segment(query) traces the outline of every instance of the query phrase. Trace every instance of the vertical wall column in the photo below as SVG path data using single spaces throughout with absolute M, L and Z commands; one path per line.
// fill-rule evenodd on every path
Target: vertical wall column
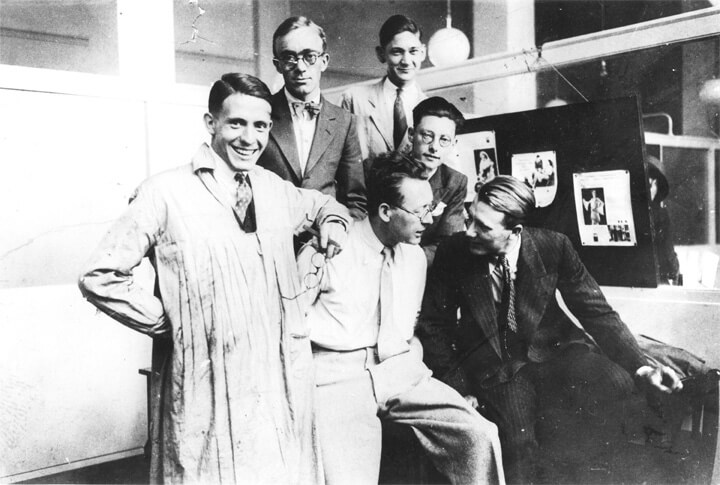
M 518 52 L 531 49 L 535 46 L 535 29 L 534 0 L 495 1 L 473 0 L 473 46 L 474 58 L 502 52 Z M 474 113 L 481 116 L 532 109 L 536 108 L 536 76 L 533 72 L 492 81 L 485 81 L 473 87 Z
M 175 59 L 173 5 L 172 0 L 139 1 L 135 0 L 117 0 L 120 75 L 123 79 L 143 87 L 161 86 L 175 83 Z
M 270 87 L 272 92 L 277 91 L 282 85 L 282 78 L 275 68 L 272 62 L 272 38 L 274 32 L 281 22 L 291 15 L 290 0 L 253 0 L 253 8 L 255 20 L 254 45 L 256 64 L 256 75 Z

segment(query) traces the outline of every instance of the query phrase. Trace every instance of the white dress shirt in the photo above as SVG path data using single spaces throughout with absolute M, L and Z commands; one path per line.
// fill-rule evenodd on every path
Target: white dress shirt
M 304 110 L 301 116 L 296 115 L 292 105 L 295 102 L 305 103 L 306 102 L 313 102 L 320 103 L 320 94 L 318 93 L 314 98 L 303 101 L 296 98 L 289 93 L 285 87 L 285 93 L 291 115 L 301 170 L 301 174 L 304 175 L 309 156 L 310 151 L 314 137 L 318 116 L 311 119 Z
M 368 218 L 353 224 L 342 252 L 326 262 L 322 271 L 320 286 L 316 289 L 317 296 L 306 312 L 312 342 L 324 348 L 342 351 L 352 350 L 376 346 L 379 327 L 380 282 L 383 259 L 382 251 L 384 247 L 373 231 Z M 416 322 L 422 301 L 426 275 L 426 260 L 423 250 L 418 246 L 401 243 L 394 247 L 394 257 L 391 264 L 393 286 L 395 327 L 400 330 L 401 338 L 407 342 L 413 337 Z M 315 270 L 310 261 L 315 250 L 308 245 L 303 249 L 298 257 L 299 269 L 301 276 Z

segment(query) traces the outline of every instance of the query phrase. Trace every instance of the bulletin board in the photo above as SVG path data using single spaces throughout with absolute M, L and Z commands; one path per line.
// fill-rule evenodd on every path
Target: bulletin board
M 652 236 L 647 183 L 643 158 L 644 148 L 642 122 L 637 97 L 628 97 L 471 119 L 466 122 L 458 137 L 458 153 L 465 166 L 463 170 L 472 179 L 482 184 L 496 173 L 515 176 L 527 182 L 534 190 L 537 206 L 528 225 L 547 228 L 566 234 L 571 240 L 589 271 L 601 285 L 643 287 L 656 287 L 658 283 L 655 251 Z

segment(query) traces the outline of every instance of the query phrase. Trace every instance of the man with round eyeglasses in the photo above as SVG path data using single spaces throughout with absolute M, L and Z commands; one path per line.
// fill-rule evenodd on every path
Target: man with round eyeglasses
M 331 103 L 321 95 L 320 82 L 323 73 L 328 67 L 329 58 L 325 33 L 322 28 L 306 17 L 290 17 L 281 23 L 273 35 L 273 62 L 284 81 L 284 87 L 272 96 L 273 124 L 267 148 L 257 164 L 270 170 L 299 187 L 318 190 L 334 197 L 349 209 L 353 218 L 358 219 L 365 217 L 366 196 L 361 154 L 355 116 Z
M 504 483 L 497 429 L 470 406 L 464 398 L 433 377 L 422 361 L 422 349 L 413 333 L 423 294 L 426 274 L 426 258 L 418 245 L 427 226 L 432 223 L 433 195 L 422 164 L 402 154 L 392 152 L 379 156 L 368 173 L 368 218 L 354 223 L 340 254 L 325 262 L 318 287 L 307 291 L 306 312 L 313 349 L 316 384 L 315 405 L 319 439 L 326 483 L 330 485 L 341 483 L 378 484 L 382 435 L 381 420 L 411 426 L 420 444 L 440 471 L 453 483 Z M 305 274 L 317 274 L 317 251 L 308 244 L 298 255 L 299 270 Z
M 433 203 L 432 222 L 424 233 L 420 244 L 424 251 L 428 262 L 428 269 L 432 266 L 437 247 L 441 240 L 465 229 L 465 219 L 464 204 L 467 194 L 468 181 L 466 176 L 446 164 L 455 154 L 456 132 L 464 122 L 464 117 L 454 105 L 441 97 L 431 97 L 420 102 L 413 110 L 413 126 L 408 130 L 412 156 L 423 164 L 433 192 Z

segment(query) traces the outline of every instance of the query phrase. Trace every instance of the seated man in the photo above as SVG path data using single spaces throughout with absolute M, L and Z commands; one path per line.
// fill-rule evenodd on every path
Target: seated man
M 621 404 L 634 393 L 633 379 L 669 394 L 683 386 L 671 368 L 650 366 L 629 330 L 605 300 L 599 287 L 582 263 L 566 236 L 548 230 L 524 227 L 526 219 L 535 206 L 533 192 L 528 186 L 513 177 L 501 175 L 480 187 L 471 207 L 471 221 L 466 233 L 453 236 L 441 244 L 429 275 L 418 330 L 426 351 L 425 360 L 436 374 L 470 400 L 479 399 L 488 417 L 498 425 L 509 483 L 521 483 L 535 479 L 538 445 L 535 432 L 539 404 L 551 402 L 580 416 L 597 418 L 606 427 L 622 418 Z M 558 290 L 567 306 L 603 351 L 599 352 L 582 329 L 572 323 L 555 300 Z
M 438 243 L 444 238 L 465 229 L 464 203 L 467 193 L 468 180 L 465 175 L 444 164 L 454 153 L 453 149 L 456 143 L 456 130 L 462 127 L 465 118 L 456 107 L 441 97 L 431 97 L 420 102 L 413 110 L 413 127 L 409 129 L 409 135 L 412 145 L 412 156 L 423 164 L 432 189 L 434 207 L 432 224 L 424 231 L 420 244 L 427 256 L 428 268 L 432 265 Z
M 316 410 L 322 457 L 327 484 L 346 483 L 351 476 L 353 483 L 377 484 L 380 466 L 381 438 L 381 419 L 411 426 L 421 444 L 438 468 L 454 483 L 504 483 L 496 426 L 482 417 L 452 388 L 431 377 L 431 373 L 422 361 L 422 350 L 413 333 L 422 298 L 426 272 L 425 258 L 418 244 L 425 228 L 431 221 L 432 192 L 422 165 L 404 156 L 391 152 L 380 157 L 370 170 L 367 186 L 369 218 L 354 223 L 342 253 L 328 261 L 311 246 L 304 247 L 297 259 L 312 302 L 307 311 L 313 349 L 316 378 Z

